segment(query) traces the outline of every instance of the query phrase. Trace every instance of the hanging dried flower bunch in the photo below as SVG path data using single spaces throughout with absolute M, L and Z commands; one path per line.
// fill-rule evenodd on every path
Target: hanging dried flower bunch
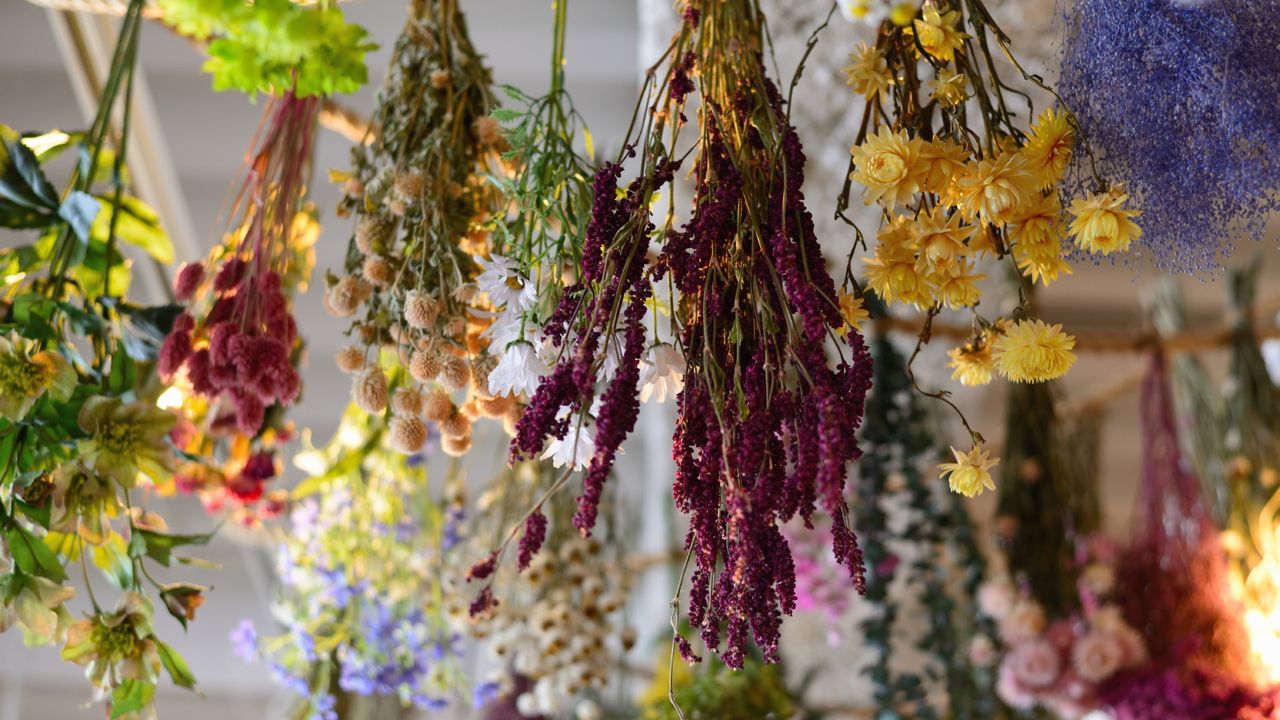
M 282 589 L 273 611 L 284 632 L 263 637 L 248 619 L 231 635 L 235 650 L 246 662 L 266 662 L 275 681 L 300 696 L 299 717 L 334 718 L 339 695 L 384 698 L 403 707 L 440 711 L 463 686 L 458 632 L 446 611 L 440 570 L 458 549 L 457 518 L 448 512 L 448 491 L 440 498 L 429 485 L 422 456 L 407 456 L 396 447 L 395 429 L 353 405 L 346 411 L 329 446 L 300 453 L 294 461 L 309 477 L 295 489 L 288 533 L 278 537 L 277 567 Z
M 158 366 L 160 374 L 185 388 L 192 399 L 180 403 L 187 418 L 180 444 L 207 461 L 191 463 L 180 479 L 183 490 L 199 490 L 212 508 L 228 504 L 243 520 L 254 521 L 257 516 L 246 509 L 263 497 L 265 482 L 277 475 L 276 445 L 292 433 L 280 414 L 298 398 L 302 386 L 298 368 L 302 347 L 292 309 L 292 293 L 304 289 L 312 267 L 311 250 L 318 229 L 304 206 L 322 96 L 356 90 L 367 80 L 363 55 L 373 48 L 361 26 L 347 23 L 337 5 L 325 3 L 308 7 L 285 0 L 265 0 L 254 3 L 159 0 L 164 19 L 178 31 L 208 45 L 209 59 L 205 66 L 218 90 L 233 88 L 255 97 L 262 91 L 271 96 L 250 152 L 241 186 L 231 206 L 227 239 L 203 262 L 185 264 L 174 277 L 174 297 L 186 306 L 165 342 Z M 278 494 L 260 510 L 270 516 L 283 508 Z
M 353 401 L 366 412 L 379 415 L 390 409 L 394 423 L 412 432 L 402 433 L 402 450 L 415 453 L 425 441 L 427 420 L 438 426 L 445 452 L 459 456 L 470 448 L 472 420 L 483 415 L 513 423 L 517 412 L 513 396 L 488 394 L 488 376 L 494 361 L 485 354 L 489 339 L 482 334 L 489 323 L 476 281 L 482 270 L 476 259 L 489 253 L 488 226 L 502 209 L 499 193 L 487 178 L 502 169 L 500 128 L 492 116 L 491 75 L 469 40 L 465 19 L 456 0 L 414 0 L 406 27 L 397 41 L 388 79 L 380 94 L 375 119 L 377 134 L 369 146 L 355 148 L 340 213 L 356 215 L 357 222 L 343 277 L 327 276 L 326 307 L 333 316 L 354 318 L 348 332 L 354 342 L 337 355 L 338 366 L 353 376 Z M 377 360 L 383 347 L 392 351 L 385 366 Z
M 615 666 L 636 643 L 637 631 L 623 622 L 622 612 L 630 586 L 626 546 L 615 522 L 610 528 L 613 538 L 580 538 L 570 522 L 575 508 L 571 495 L 557 494 L 545 500 L 539 511 L 515 525 L 523 529 L 516 568 L 496 568 L 488 586 L 497 588 L 493 603 L 483 614 L 472 618 L 472 633 L 504 668 L 476 689 L 477 704 L 488 703 L 501 696 L 516 692 L 515 705 L 526 716 L 559 716 L 572 707 L 579 717 L 592 712 L 591 694 L 609 687 L 608 667 Z M 508 534 L 514 520 L 520 519 L 554 481 L 555 471 L 548 462 L 520 462 L 478 497 L 467 530 L 476 551 L 485 552 L 496 537 Z M 512 688 L 510 671 L 531 681 L 527 688 Z
M 678 397 L 674 500 L 693 522 L 687 541 L 695 560 L 689 617 L 710 648 L 719 648 L 724 631 L 726 663 L 741 667 L 751 637 L 769 660 L 775 659 L 781 615 L 795 609 L 794 566 L 778 524 L 798 514 L 808 519 L 819 506 L 832 518 L 836 556 L 858 585 L 862 578 L 861 556 L 847 522 L 842 492 L 848 462 L 857 455 L 856 432 L 871 369 L 860 335 L 846 326 L 800 191 L 805 157 L 785 114 L 783 97 L 765 73 L 761 11 L 754 1 L 737 0 L 725 3 L 685 3 L 683 24 L 645 90 L 648 102 L 622 157 L 597 171 L 580 278 L 566 293 L 542 331 L 559 349 L 559 357 L 518 422 L 514 455 L 541 454 L 548 439 L 591 451 L 574 523 L 585 536 L 594 528 L 602 488 L 618 450 L 636 422 L 648 334 L 646 319 L 655 282 L 668 282 L 678 296 L 671 307 L 681 360 L 688 365 Z M 680 228 L 673 207 L 657 226 L 650 217 L 650 202 L 672 179 L 680 161 L 674 149 L 685 120 L 686 100 L 695 89 L 700 93 L 693 216 Z M 635 180 L 620 188 L 623 163 L 638 156 Z M 845 346 L 833 360 L 825 345 L 830 337 Z M 660 256 L 648 256 L 653 239 L 660 241 Z M 693 658 L 689 643 L 680 643 L 684 656 Z M 594 422 L 594 438 L 582 434 Z
M 196 681 L 184 658 L 160 637 L 168 634 L 154 616 L 159 605 L 184 627 L 194 618 L 208 588 L 188 582 L 161 583 L 157 564 L 168 566 L 182 547 L 208 543 L 211 534 L 177 534 L 150 506 L 149 497 L 169 483 L 177 461 L 168 437 L 176 417 L 156 402 L 163 388 L 152 370 L 160 342 L 175 314 L 170 306 L 142 307 L 129 300 L 133 264 L 122 248 L 130 244 L 160 263 L 172 261 L 173 247 L 151 208 L 128 193 L 127 157 L 132 115 L 130 108 L 146 2 L 132 0 L 127 4 L 92 126 L 82 133 L 20 134 L 0 124 L 0 227 L 41 235 L 0 251 L 0 467 L 0 632 L 18 631 L 27 646 L 61 646 L 61 659 L 82 667 L 103 716 L 131 720 L 154 716 L 152 699 L 165 672 L 177 686 L 192 689 Z M 61 191 L 49 180 L 50 160 L 62 153 L 78 156 Z M 95 584 L 88 569 L 91 564 L 101 572 Z M 73 597 L 88 596 L 75 607 Z
M 1012 89 L 998 73 L 993 44 L 1014 66 L 1010 69 L 1049 94 L 1053 91 L 1021 69 L 1009 48 L 1009 41 L 981 2 L 928 1 L 914 18 L 898 17 L 880 24 L 876 42 L 851 54 L 848 84 L 867 100 L 861 128 L 853 146 L 849 178 L 836 210 L 843 218 L 856 186 L 866 205 L 876 205 L 881 217 L 872 256 L 865 259 L 866 285 L 888 304 L 909 305 L 928 313 L 920 344 L 928 342 L 932 320 L 944 310 L 968 311 L 973 317 L 974 338 L 950 353 L 953 378 L 966 385 L 986 384 L 995 373 L 1017 383 L 1041 382 L 1063 376 L 1075 362 L 1074 339 L 1060 327 L 1033 319 L 1029 302 L 1033 284 L 1048 285 L 1069 272 L 1067 237 L 1079 251 L 1102 256 L 1125 251 L 1141 233 L 1122 186 L 1109 184 L 1095 174 L 1088 179 L 1093 191 L 1066 206 L 1059 187 L 1070 168 L 1079 134 L 1073 116 L 1061 106 L 1043 110 L 1029 126 L 1018 122 L 1014 101 L 1030 106 L 1031 97 Z M 977 310 L 986 276 L 980 264 L 1006 260 L 1019 283 L 1019 307 L 1006 318 L 985 318 Z M 957 489 L 971 495 L 983 490 L 993 462 L 981 448 L 981 434 L 971 430 L 974 447 L 969 453 L 956 452 L 956 462 L 943 466 Z M 845 280 L 860 299 L 862 287 L 850 272 Z M 854 252 L 865 244 L 858 228 Z

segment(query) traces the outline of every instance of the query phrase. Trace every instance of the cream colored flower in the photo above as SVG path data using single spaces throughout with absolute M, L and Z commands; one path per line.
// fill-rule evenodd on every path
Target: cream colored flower
M 868 204 L 880 202 L 890 209 L 910 201 L 911 197 L 921 189 L 925 169 L 919 162 L 921 143 L 919 139 L 909 138 L 905 132 L 894 133 L 887 128 L 882 128 L 877 134 L 868 136 L 863 144 L 851 149 L 855 168 L 850 178 L 866 187 L 863 200 Z
M 974 497 L 981 494 L 984 490 L 995 490 L 995 484 L 989 470 L 1000 462 L 998 458 L 993 459 L 979 446 L 975 445 L 968 453 L 964 453 L 951 446 L 951 450 L 956 461 L 951 463 L 943 463 L 939 465 L 940 477 L 947 480 L 952 491 L 967 497 Z

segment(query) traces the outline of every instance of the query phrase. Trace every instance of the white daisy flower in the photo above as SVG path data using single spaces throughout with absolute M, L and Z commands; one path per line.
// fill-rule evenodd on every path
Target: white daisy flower
M 682 390 L 684 383 L 683 377 L 687 369 L 687 364 L 680 351 L 672 345 L 665 343 L 659 343 L 650 348 L 642 359 L 640 379 L 640 401 L 663 403 L 669 398 L 673 398 Z
M 619 331 L 605 341 L 605 355 L 601 370 L 601 378 L 606 381 L 612 379 L 619 368 L 625 347 L 626 333 Z
M 484 271 L 476 278 L 476 286 L 488 295 L 490 302 L 497 306 L 504 306 L 524 311 L 533 306 L 536 300 L 536 289 L 533 283 L 523 276 L 519 271 L 517 262 L 498 254 L 492 254 L 489 260 L 477 259 Z
M 543 459 L 551 459 L 554 466 L 558 468 L 568 465 L 577 470 L 584 469 L 590 461 L 595 452 L 594 433 L 594 421 L 590 418 L 585 418 L 579 423 L 571 425 L 564 438 L 553 440 L 548 446 L 541 457 Z
M 888 0 L 837 0 L 843 15 L 849 21 L 863 23 L 872 27 L 878 26 L 889 14 Z
M 533 345 L 527 341 L 519 340 L 508 346 L 497 366 L 491 372 L 488 379 L 489 392 L 493 395 L 516 394 L 533 395 L 542 377 L 551 371 L 539 357 Z
M 492 354 L 502 354 L 507 347 L 513 342 L 521 340 L 529 342 L 537 335 L 537 327 L 533 322 L 523 321 L 522 312 L 509 307 L 496 315 L 491 325 L 482 332 L 481 336 L 489 339 L 489 347 Z

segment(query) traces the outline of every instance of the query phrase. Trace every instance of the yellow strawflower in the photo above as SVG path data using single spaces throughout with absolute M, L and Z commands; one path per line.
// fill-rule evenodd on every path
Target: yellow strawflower
M 1032 127 L 1030 136 L 1026 145 L 1022 150 L 1022 154 L 1027 158 L 1029 168 L 1035 176 L 1040 188 L 1045 189 L 1056 186 L 1063 176 L 1073 154 L 1074 132 L 1068 113 L 1050 108 L 1041 113 Z
M 979 341 L 972 341 L 947 352 L 951 361 L 946 366 L 953 369 L 951 378 L 968 387 L 987 385 L 991 381 L 993 364 L 990 341 L 985 340 Z
M 913 21 L 912 26 L 903 31 L 908 36 L 914 35 L 920 48 L 937 61 L 948 62 L 953 60 L 957 51 L 961 50 L 964 42 L 969 36 L 956 28 L 960 18 L 960 12 L 953 9 L 941 14 L 932 2 L 926 2 L 922 8 L 921 16 Z
M 916 270 L 922 273 L 938 272 L 955 265 L 957 261 L 969 255 L 969 249 L 965 243 L 974 233 L 976 228 L 971 225 L 963 225 L 959 213 L 953 213 L 948 217 L 946 208 L 936 205 L 930 212 L 920 214 L 911 226 L 915 248 L 920 252 Z
M 1013 246 L 1013 252 L 1019 268 L 1027 277 L 1046 286 L 1056 279 L 1060 273 L 1071 274 L 1071 268 L 1062 257 L 1062 240 L 1064 233 L 1061 204 L 1056 191 L 1046 196 L 1041 196 L 1031 208 L 1009 226 L 1009 236 Z
M 878 201 L 892 209 L 899 204 L 908 202 L 914 194 L 920 190 L 924 168 L 919 162 L 921 143 L 920 139 L 910 139 L 904 131 L 894 133 L 887 128 L 882 128 L 878 133 L 867 137 L 864 143 L 851 149 L 855 170 L 849 177 L 867 188 L 863 200 L 868 205 Z
M 1091 194 L 1086 200 L 1074 200 L 1068 211 L 1076 218 L 1070 223 L 1070 231 L 1079 247 L 1091 253 L 1106 255 L 1127 250 L 1132 241 L 1142 236 L 1141 228 L 1130 219 L 1140 215 L 1140 211 L 1124 209 L 1123 206 L 1128 199 L 1123 187 L 1118 185 L 1106 193 Z
M 862 298 L 841 289 L 838 293 L 839 309 L 842 317 L 848 327 L 859 332 L 862 332 L 862 323 L 871 318 Z
M 880 50 L 863 42 L 856 53 L 850 53 L 851 64 L 844 68 L 849 86 L 868 100 L 887 93 L 894 80 L 889 72 L 884 55 Z
M 916 253 L 910 220 L 899 216 L 880 230 L 874 258 L 863 258 L 870 285 L 885 303 L 901 302 L 926 307 L 932 304 L 925 280 L 916 270 Z
M 963 74 L 944 68 L 938 71 L 937 78 L 929 81 L 930 97 L 944 106 L 958 106 L 966 100 L 966 80 Z
M 919 162 L 922 168 L 924 190 L 942 195 L 948 191 L 954 179 L 964 168 L 969 159 L 969 152 L 960 144 L 948 139 L 937 139 L 920 143 Z
M 963 453 L 952 446 L 950 449 L 955 459 L 954 463 L 943 463 L 939 465 L 940 477 L 947 480 L 952 491 L 971 498 L 981 494 L 985 490 L 994 490 L 996 486 L 989 470 L 999 463 L 999 458 L 990 458 L 987 452 L 975 445 L 968 453 Z
M 1034 203 L 1037 195 L 1035 178 L 1028 169 L 1026 159 L 1018 153 L 1006 152 L 993 159 L 986 159 L 968 165 L 957 177 L 948 197 L 962 212 L 967 220 L 974 222 L 980 219 L 984 224 L 1001 226 L 1015 219 Z
M 1018 321 L 1010 326 L 992 342 L 992 350 L 995 367 L 1006 378 L 1015 382 L 1041 382 L 1055 379 L 1065 374 L 1075 362 L 1076 356 L 1072 351 L 1076 339 L 1063 331 L 1061 325 L 1049 325 L 1037 319 Z
M 935 300 L 950 309 L 958 309 L 975 305 L 982 295 L 977 283 L 985 279 L 985 275 L 973 272 L 969 261 L 962 259 L 929 276 L 930 290 Z

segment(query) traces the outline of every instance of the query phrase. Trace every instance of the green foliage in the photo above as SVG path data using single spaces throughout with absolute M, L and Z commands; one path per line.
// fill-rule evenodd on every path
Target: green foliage
M 259 92 L 282 94 L 291 90 L 300 97 L 323 96 L 354 92 L 368 80 L 363 56 L 375 47 L 364 28 L 346 21 L 336 4 L 324 2 L 311 6 L 303 6 L 287 0 L 259 0 L 249 3 L 238 0 L 158 0 L 165 21 L 183 34 L 202 40 L 210 40 L 205 70 L 213 75 L 214 88 L 218 90 L 237 89 L 252 96 Z
M 797 710 L 797 704 L 786 686 L 780 666 L 765 664 L 757 658 L 747 660 L 742 670 L 733 670 L 718 662 L 707 663 L 692 672 L 677 658 L 678 669 L 672 688 L 676 702 L 687 720 L 786 720 L 793 717 Z M 680 720 L 681 716 L 668 699 L 664 682 L 660 682 L 644 695 L 643 720 Z

